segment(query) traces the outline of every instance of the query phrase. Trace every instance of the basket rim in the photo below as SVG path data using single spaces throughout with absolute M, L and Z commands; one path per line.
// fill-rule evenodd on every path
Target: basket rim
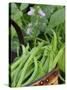
M 31 85 L 35 86 L 33 84 L 39 81 L 43 80 L 43 77 L 45 81 L 46 79 L 47 78 L 51 76 L 51 75 L 57 72 L 57 75 L 59 75 L 59 70 L 57 66 L 56 68 L 55 68 L 46 74 L 42 76 L 42 77 L 37 80 L 33 81 L 33 82 L 25 86 L 33 86 Z

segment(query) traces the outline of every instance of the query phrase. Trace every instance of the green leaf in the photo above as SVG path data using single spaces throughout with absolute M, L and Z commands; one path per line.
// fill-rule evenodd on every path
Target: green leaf
M 50 18 L 51 15 L 54 11 L 56 7 L 57 6 L 49 5 L 51 6 L 47 5 L 41 5 L 41 9 L 45 12 L 47 18 Z
M 15 3 L 12 3 L 11 6 L 11 14 L 15 14 L 18 10 L 18 9 Z
M 12 39 L 17 36 L 17 34 L 14 27 L 11 25 L 11 39 Z
M 28 6 L 28 4 L 24 4 L 26 3 L 22 4 L 21 3 L 20 10 L 23 10 L 27 8 Z
M 14 16 L 12 13 L 11 17 L 22 29 L 22 19 L 21 18 L 23 17 L 23 13 L 21 11 L 17 10 L 17 12 L 15 12 Z
M 53 28 L 58 25 L 64 22 L 65 16 L 65 9 L 63 8 L 58 10 L 53 14 L 52 14 L 49 22 L 48 27 Z

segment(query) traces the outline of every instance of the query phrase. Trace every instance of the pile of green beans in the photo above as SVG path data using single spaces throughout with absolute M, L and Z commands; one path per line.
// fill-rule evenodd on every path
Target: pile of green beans
M 11 86 L 14 87 L 26 86 L 26 85 L 30 84 L 36 80 L 37 80 L 47 73 L 49 72 L 54 68 L 55 68 L 58 62 L 58 61 L 63 54 L 64 52 L 64 44 L 58 51 L 57 46 L 57 37 L 55 32 L 53 32 L 53 37 L 51 43 L 47 44 L 45 44 L 44 39 L 42 42 L 38 43 L 38 45 L 34 47 L 30 50 L 29 44 L 25 47 L 26 46 L 22 45 L 23 53 L 21 56 L 21 57 L 16 58 L 16 60 L 11 64 L 10 65 L 11 73 L 10 71 L 11 76 L 10 74 L 11 78 Z

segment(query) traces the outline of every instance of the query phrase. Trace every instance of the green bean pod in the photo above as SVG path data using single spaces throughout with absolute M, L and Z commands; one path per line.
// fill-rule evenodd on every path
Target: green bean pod
M 38 67 L 37 63 L 37 59 L 38 58 L 34 57 L 34 62 L 35 66 L 34 71 L 32 75 L 28 80 L 29 81 L 27 81 L 23 84 L 21 85 L 24 86 L 31 83 L 34 79 L 37 73 Z
M 40 43 L 37 47 L 34 48 L 32 53 L 31 54 L 31 55 L 25 64 L 23 70 L 22 68 L 22 72 L 21 75 L 17 84 L 17 88 L 19 86 L 21 86 L 22 82 L 26 72 L 28 65 L 34 57 L 39 51 L 43 45 L 45 43 L 44 42 Z

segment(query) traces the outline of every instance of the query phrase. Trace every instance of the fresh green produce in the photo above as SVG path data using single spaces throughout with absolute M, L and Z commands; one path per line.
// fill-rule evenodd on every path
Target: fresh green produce
M 21 47 L 22 45 L 22 53 L 23 54 L 19 55 L 20 51 L 18 50 L 17 49 L 18 46 L 19 48 L 19 43 L 17 35 L 13 26 L 11 26 L 12 31 L 11 34 L 11 49 L 16 52 L 17 52 L 17 55 L 13 62 L 9 64 L 10 69 L 11 83 L 10 83 L 12 87 L 16 87 L 25 86 L 32 83 L 33 82 L 39 79 L 43 76 L 52 71 L 53 69 L 58 67 L 59 73 L 59 78 L 60 78 L 62 82 L 60 83 L 64 83 L 65 81 L 65 26 L 65 8 L 64 6 L 60 6 L 54 5 L 56 6 L 46 5 L 36 5 L 30 6 L 29 10 L 26 13 L 26 11 L 29 6 L 29 4 L 13 3 L 11 3 L 11 19 L 12 19 L 18 24 L 21 29 L 22 32 L 24 32 L 24 38 L 25 44 L 20 45 Z M 61 76 L 61 71 L 64 74 L 62 75 Z

